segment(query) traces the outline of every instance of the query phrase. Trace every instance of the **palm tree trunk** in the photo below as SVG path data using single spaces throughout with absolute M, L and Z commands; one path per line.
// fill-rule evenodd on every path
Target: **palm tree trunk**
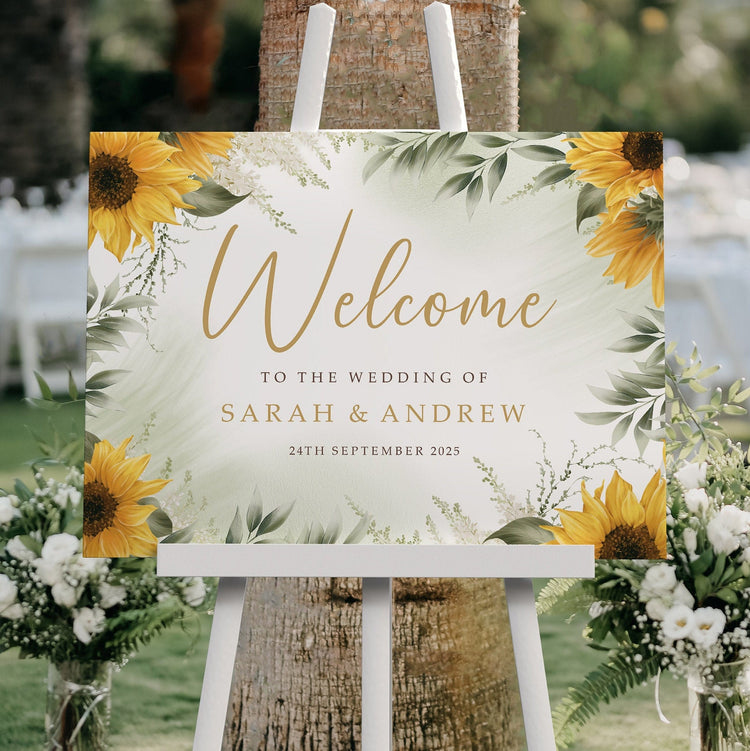
M 422 12 L 427 3 L 410 0 L 328 0 L 337 13 L 321 128 L 437 128 L 437 118 Z M 518 18 L 521 8 L 516 0 L 495 0 L 491 2 L 455 0 L 451 3 L 469 127 L 473 130 L 518 130 Z M 285 130 L 289 127 L 306 22 L 307 0 L 266 0 L 260 54 L 260 92 L 259 119 L 255 128 L 262 131 Z
M 361 703 L 360 681 L 361 587 L 359 579 L 256 579 L 249 581 L 223 748 L 232 751 L 348 751 L 359 748 Z M 523 747 L 520 705 L 503 583 L 492 579 L 403 579 L 394 581 L 393 678 L 394 751 L 512 751 Z M 329 0 L 338 13 L 321 127 L 430 128 L 438 124 L 422 16 L 424 4 L 406 0 L 367 3 L 363 0 Z M 483 3 L 455 0 L 453 11 L 469 126 L 475 130 L 515 130 L 518 116 L 517 30 L 518 5 L 512 0 Z M 261 68 L 259 130 L 288 130 L 309 3 L 295 0 L 266 0 L 260 62 Z

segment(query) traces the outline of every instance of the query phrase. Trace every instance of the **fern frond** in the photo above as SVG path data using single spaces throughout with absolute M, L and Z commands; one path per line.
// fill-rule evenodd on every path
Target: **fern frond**
M 587 610 L 595 599 L 590 592 L 585 591 L 582 580 L 569 578 L 556 578 L 549 581 L 538 594 L 536 600 L 536 608 L 537 614 L 541 614 L 558 612 L 570 615 Z
M 659 667 L 660 659 L 658 655 L 653 655 L 636 664 L 628 652 L 612 652 L 607 661 L 589 673 L 581 683 L 570 688 L 567 695 L 553 711 L 553 721 L 558 748 L 566 748 L 578 732 L 589 719 L 598 713 L 601 703 L 607 703 L 643 683 L 657 674 Z

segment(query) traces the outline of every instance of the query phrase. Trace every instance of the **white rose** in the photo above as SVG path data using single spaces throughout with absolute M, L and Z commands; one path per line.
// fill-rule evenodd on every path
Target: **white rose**
M 89 644 L 93 636 L 103 630 L 105 623 L 106 617 L 103 609 L 97 607 L 93 608 L 84 607 L 73 611 L 74 618 L 73 625 L 73 631 L 78 640 L 85 644 Z
M 722 507 L 716 515 L 710 520 L 706 528 L 709 541 L 716 552 L 730 554 L 740 546 L 741 541 L 739 536 L 747 532 L 750 525 L 750 514 L 732 505 L 727 505 Z
M 0 499 L 0 524 L 9 524 L 15 517 L 20 515 L 19 511 L 15 506 L 13 502 L 13 496 L 2 496 Z
M 205 599 L 206 593 L 206 588 L 203 579 L 199 577 L 193 577 L 186 582 L 183 591 L 183 598 L 187 605 L 191 607 L 197 607 L 201 605 Z
M 677 604 L 671 607 L 667 612 L 663 620 L 662 627 L 664 635 L 670 640 L 683 639 L 690 635 L 695 622 L 695 617 L 692 609 L 685 605 Z
M 67 560 L 80 551 L 80 541 L 76 536 L 66 533 L 51 535 L 45 542 L 42 548 L 42 558 L 48 561 L 53 561 L 59 563 Z
M 8 619 L 16 619 L 23 616 L 23 607 L 16 601 L 17 595 L 17 588 L 14 582 L 4 574 L 0 574 L 0 617 Z
M 675 477 L 685 490 L 688 490 L 705 486 L 707 465 L 705 463 L 686 463 L 680 469 L 675 472 Z
M 673 567 L 667 563 L 659 563 L 647 569 L 642 585 L 640 593 L 640 599 L 646 601 L 656 597 L 666 596 L 671 593 L 677 582 L 675 572 Z
M 660 598 L 652 598 L 646 602 L 645 609 L 648 616 L 653 620 L 658 621 L 662 621 L 666 615 L 668 608 L 665 602 Z
M 691 630 L 690 637 L 696 645 L 707 648 L 713 645 L 717 640 L 723 631 L 726 624 L 726 616 L 722 611 L 715 608 L 704 607 L 694 610 L 694 622 Z
M 693 488 L 686 491 L 684 495 L 684 500 L 689 511 L 694 514 L 701 514 L 706 511 L 710 504 L 710 500 L 706 492 L 703 488 Z
M 690 560 L 693 560 L 696 554 L 697 546 L 697 532 L 691 528 L 686 528 L 683 532 L 683 541 Z
M 733 505 L 729 504 L 721 507 L 717 516 L 721 519 L 724 526 L 736 535 L 747 533 L 750 526 L 750 513 L 747 512 Z
M 57 604 L 63 607 L 72 608 L 77 604 L 79 594 L 78 590 L 63 580 L 52 585 L 51 590 L 52 597 Z
M 127 593 L 126 587 L 119 585 L 113 585 L 103 582 L 99 585 L 100 601 L 101 607 L 107 609 L 121 603 L 125 600 Z
M 34 551 L 30 550 L 21 540 L 17 535 L 9 540 L 6 545 L 6 550 L 10 555 L 19 560 L 24 560 L 29 561 L 33 560 L 37 557 Z
M 683 582 L 679 582 L 674 589 L 672 596 L 673 603 L 684 605 L 692 609 L 694 607 L 695 601 L 693 596 Z
M 51 560 L 47 560 L 43 558 L 38 558 L 31 562 L 39 577 L 43 583 L 49 586 L 53 586 L 57 583 L 62 581 L 65 572 L 63 563 Z

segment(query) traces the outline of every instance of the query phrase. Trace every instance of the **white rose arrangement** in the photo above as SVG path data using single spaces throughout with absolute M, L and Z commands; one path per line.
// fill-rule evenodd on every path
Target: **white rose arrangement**
M 123 664 L 144 643 L 168 625 L 208 606 L 211 594 L 201 578 L 168 579 L 156 577 L 154 560 L 149 558 L 129 559 L 83 558 L 81 554 L 81 505 L 83 478 L 78 468 L 71 468 L 63 481 L 48 479 L 40 471 L 35 474 L 37 487 L 32 490 L 17 480 L 12 495 L 0 490 L 0 651 L 19 647 L 21 656 L 44 657 L 54 662 L 100 660 Z
M 596 645 L 610 648 L 607 660 L 581 684 L 570 689 L 568 697 L 555 711 L 558 747 L 564 748 L 600 703 L 665 671 L 682 678 L 710 685 L 717 675 L 726 675 L 726 667 L 740 672 L 750 656 L 750 472 L 744 450 L 727 442 L 722 451 L 710 450 L 702 463 L 677 460 L 668 472 L 667 531 L 667 561 L 598 561 L 594 580 L 553 580 L 540 595 L 538 608 L 541 612 L 574 603 L 590 603 L 584 636 Z M 750 714 L 745 705 L 731 705 L 731 696 L 722 704 L 708 702 L 703 707 L 713 737 L 720 737 L 728 716 Z

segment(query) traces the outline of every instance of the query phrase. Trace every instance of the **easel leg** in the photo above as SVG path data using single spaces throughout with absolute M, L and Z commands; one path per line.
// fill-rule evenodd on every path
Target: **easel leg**
M 505 579 L 506 594 L 524 721 L 528 751 L 549 751 L 556 748 L 538 623 L 532 581 L 529 579 Z
M 202 751 L 221 748 L 231 688 L 244 603 L 246 578 L 221 578 L 218 583 L 215 610 L 212 624 L 193 747 L 193 751 Z
M 362 751 L 390 751 L 392 742 L 392 580 L 387 578 L 364 578 L 362 584 Z

